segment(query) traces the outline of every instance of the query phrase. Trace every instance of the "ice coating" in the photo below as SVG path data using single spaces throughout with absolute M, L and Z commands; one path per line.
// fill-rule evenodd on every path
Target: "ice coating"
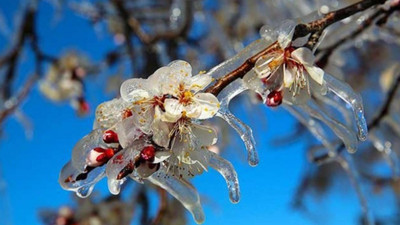
M 117 178 L 120 172 L 130 163 L 132 163 L 132 161 L 140 152 L 135 149 L 139 149 L 143 145 L 135 141 L 135 145 L 122 150 L 116 154 L 113 158 L 108 161 L 106 168 L 106 174 L 108 181 L 108 187 L 111 193 L 117 195 L 120 191 L 120 187 L 126 179 L 119 179 Z
M 98 167 L 87 173 L 87 178 L 78 180 L 76 179 L 81 173 L 73 167 L 71 162 L 68 162 L 62 169 L 59 176 L 59 183 L 63 189 L 76 192 L 79 197 L 84 198 L 88 197 L 91 193 L 96 183 L 100 180 L 105 176 L 105 166 Z
M 303 111 L 300 107 L 292 105 L 284 105 L 285 108 L 301 122 L 304 126 L 308 128 L 312 135 L 317 138 L 328 151 L 330 158 L 333 158 L 336 154 L 336 150 L 329 140 L 329 138 L 323 128 L 319 123 L 319 122 L 314 119 L 308 114 Z
M 260 38 L 249 45 L 237 54 L 231 58 L 216 66 L 206 73 L 210 75 L 214 78 L 219 78 L 225 75 L 234 70 L 244 63 L 247 59 L 253 56 L 270 45 L 273 44 L 272 40 L 263 38 Z
M 149 181 L 158 186 L 164 189 L 181 202 L 184 207 L 191 212 L 192 215 L 196 222 L 196 223 L 200 224 L 204 222 L 205 216 L 200 202 L 200 198 L 198 193 L 196 189 L 189 183 L 185 180 L 177 178 L 178 177 L 168 175 L 164 167 L 159 170 L 148 178 Z
M 333 76 L 326 73 L 325 72 L 324 76 L 328 89 L 333 92 L 352 107 L 358 131 L 358 138 L 362 141 L 366 140 L 368 134 L 368 130 L 366 121 L 364 116 L 364 112 L 362 100 L 360 95 L 353 90 L 348 84 L 339 80 Z
M 74 167 L 81 172 L 85 170 L 86 164 L 86 158 L 89 152 L 93 149 L 97 147 L 102 147 L 100 146 L 104 145 L 102 138 L 103 134 L 103 129 L 98 129 L 94 130 L 90 133 L 81 139 L 74 147 L 72 151 L 72 155 L 71 162 L 72 166 Z
M 115 129 L 118 136 L 119 141 L 120 145 L 124 148 L 129 146 L 143 134 L 139 128 L 137 128 L 135 118 L 132 116 L 123 120 L 116 124 Z
M 284 48 L 288 46 L 292 40 L 293 35 L 295 26 L 298 24 L 291 20 L 286 20 L 284 21 L 283 21 L 279 27 L 278 26 L 276 33 L 277 31 L 278 36 L 277 38 L 278 42 L 282 48 Z
M 356 134 L 344 125 L 338 121 L 328 115 L 322 110 L 318 107 L 318 105 L 314 102 L 315 101 L 310 99 L 307 103 L 308 104 L 300 105 L 298 106 L 303 109 L 307 112 L 313 117 L 320 120 L 332 129 L 335 134 L 342 140 L 346 148 L 350 153 L 354 153 L 357 150 L 358 142 Z
M 231 163 L 228 161 L 219 156 L 219 155 L 212 152 L 209 152 L 210 156 L 209 165 L 216 170 L 223 176 L 226 181 L 229 193 L 229 196 L 232 203 L 238 203 L 240 199 L 240 193 L 239 182 L 237 174 Z
M 385 137 L 384 133 L 379 129 L 376 129 L 369 132 L 369 138 L 374 146 L 378 151 L 382 153 L 383 157 L 387 162 L 391 169 L 394 177 L 398 178 L 399 176 L 400 178 L 400 166 L 398 158 L 398 156 L 394 150 L 392 149 L 392 145 Z
M 229 110 L 229 104 L 230 100 L 247 89 L 242 80 L 238 79 L 232 83 L 221 92 L 218 96 L 220 101 L 221 107 L 217 114 L 217 115 L 223 119 L 232 127 L 233 127 L 245 144 L 248 154 L 248 161 L 251 166 L 256 166 L 259 161 L 258 154 L 255 147 L 255 141 L 252 132 L 251 128 L 245 124 L 233 115 Z
M 103 103 L 98 106 L 95 113 L 96 115 L 96 119 L 93 126 L 95 128 L 99 127 L 107 129 L 111 127 L 117 123 L 118 121 L 122 120 L 124 110 L 128 108 L 130 105 L 130 103 L 123 100 L 119 98 L 116 98 L 109 101 Z

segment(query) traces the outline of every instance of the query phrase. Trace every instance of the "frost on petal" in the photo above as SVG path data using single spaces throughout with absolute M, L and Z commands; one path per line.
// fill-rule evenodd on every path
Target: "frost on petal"
M 258 154 L 255 148 L 255 141 L 252 132 L 251 128 L 245 124 L 233 115 L 229 110 L 229 101 L 239 94 L 248 89 L 242 80 L 238 79 L 232 83 L 221 92 L 218 96 L 221 103 L 221 107 L 217 115 L 226 121 L 239 135 L 245 144 L 248 154 L 248 161 L 251 166 L 256 166 L 259 161 Z
M 118 98 L 111 100 L 103 103 L 98 106 L 96 110 L 96 117 L 95 126 L 107 129 L 111 127 L 121 120 L 122 120 L 124 112 L 128 109 L 131 104 L 132 103 L 130 103 Z
M 226 181 L 229 193 L 229 197 L 232 203 L 238 203 L 240 199 L 240 193 L 239 182 L 237 174 L 231 163 L 218 155 L 212 152 L 209 152 L 210 156 L 209 165 L 216 170 L 223 176 Z
M 217 135 L 216 131 L 212 128 L 207 126 L 195 124 L 192 124 L 191 129 L 192 132 L 201 146 L 210 146 L 216 144 L 217 140 Z
M 103 130 L 101 129 L 96 129 L 81 139 L 74 147 L 72 151 L 72 155 L 71 164 L 79 171 L 84 171 L 86 166 L 86 160 L 89 152 L 93 149 L 102 145 L 104 145 L 102 138 L 103 138 Z
M 361 96 L 354 91 L 347 83 L 345 83 L 330 75 L 325 73 L 324 78 L 326 82 L 328 89 L 333 92 L 352 107 L 358 131 L 358 138 L 362 141 L 366 140 L 368 132 L 367 124 L 364 116 L 364 112 L 362 100 Z
M 175 122 L 179 119 L 181 118 L 184 108 L 182 104 L 180 104 L 178 100 L 174 99 L 166 99 L 164 103 L 165 111 L 165 112 L 162 116 L 161 120 L 167 122 L 171 122 L 171 123 Z
M 350 153 L 354 153 L 357 150 L 358 142 L 356 134 L 353 132 L 347 127 L 340 122 L 334 119 L 328 115 L 321 109 L 318 106 L 313 100 L 309 100 L 307 104 L 301 105 L 298 106 L 307 112 L 313 117 L 320 120 L 332 129 L 335 134 L 341 139 L 346 147 L 346 148 Z
M 150 94 L 148 91 L 149 89 L 147 85 L 147 80 L 139 78 L 132 78 L 134 79 L 129 79 L 123 82 L 120 88 L 120 94 L 122 99 L 128 102 L 135 102 L 141 100 L 150 98 Z
M 124 183 L 126 176 L 133 172 L 135 156 L 136 157 L 141 153 L 137 149 L 144 145 L 140 142 L 136 142 L 137 145 L 124 149 L 117 153 L 112 159 L 108 161 L 106 168 L 106 175 L 108 179 L 108 188 L 112 194 L 119 194 L 120 190 L 120 186 Z
M 197 108 L 198 107 L 200 111 L 201 112 L 199 116 L 194 118 L 201 119 L 208 119 L 213 117 L 217 112 L 219 110 L 220 104 L 217 98 L 213 94 L 209 93 L 198 93 L 193 97 L 193 101 L 194 101 L 198 104 Z
M 136 123 L 137 123 L 134 116 L 132 116 L 123 120 L 116 124 L 115 128 L 117 135 L 118 133 L 119 141 L 120 145 L 124 148 L 125 148 L 133 144 L 133 142 L 143 135 L 143 132 L 138 127 Z
M 189 79 L 186 79 L 186 82 L 187 81 L 185 85 L 187 88 L 195 93 L 196 93 L 201 90 L 202 90 L 208 86 L 212 81 L 212 77 L 210 75 L 204 74 L 199 74 L 195 76 L 194 76 Z
M 105 166 L 97 167 L 92 170 L 88 172 L 83 172 L 78 170 L 73 166 L 71 162 L 68 162 L 63 168 L 60 173 L 59 178 L 59 183 L 63 189 L 76 192 L 77 195 L 82 198 L 88 197 L 91 193 L 93 189 L 95 184 L 105 176 Z
M 164 167 L 158 171 L 148 178 L 149 181 L 158 186 L 164 189 L 181 202 L 184 207 L 189 210 L 196 222 L 199 224 L 203 223 L 205 219 L 204 213 L 200 202 L 200 198 L 198 193 L 192 185 L 184 179 L 180 179 L 174 176 L 170 176 L 165 170 Z

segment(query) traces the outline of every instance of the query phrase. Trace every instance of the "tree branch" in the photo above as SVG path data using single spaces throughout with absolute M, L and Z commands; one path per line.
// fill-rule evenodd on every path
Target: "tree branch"
M 331 12 L 327 14 L 322 18 L 311 22 L 306 24 L 298 24 L 295 28 L 293 38 L 294 41 L 297 38 L 305 36 L 311 33 L 315 33 L 320 35 L 325 28 L 334 23 L 351 16 L 357 13 L 367 9 L 375 5 L 382 4 L 387 0 L 364 0 L 349 6 L 345 8 Z M 218 95 L 224 88 L 237 79 L 242 77 L 251 70 L 254 66 L 256 61 L 261 57 L 279 48 L 278 42 L 274 42 L 274 43 L 267 47 L 248 59 L 240 66 L 223 77 L 219 79 L 211 86 L 206 90 L 206 92 Z M 312 37 L 318 41 L 319 37 Z

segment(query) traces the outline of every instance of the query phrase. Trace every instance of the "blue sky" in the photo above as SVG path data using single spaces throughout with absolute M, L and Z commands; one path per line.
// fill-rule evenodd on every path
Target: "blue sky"
M 304 155 L 305 141 L 282 147 L 277 147 L 270 144 L 270 140 L 275 137 L 290 133 L 295 127 L 294 119 L 282 109 L 272 110 L 257 106 L 250 115 L 248 110 L 241 109 L 244 105 L 234 107 L 240 117 L 256 128 L 256 137 L 260 159 L 259 166 L 252 168 L 240 158 L 244 155 L 244 146 L 240 146 L 240 155 L 235 148 L 226 149 L 226 157 L 232 161 L 238 171 L 241 187 L 241 200 L 237 205 L 230 204 L 224 180 L 213 170 L 195 179 L 194 184 L 205 198 L 204 205 L 206 216 L 206 224 L 294 224 L 315 224 L 301 213 L 291 210 L 290 205 L 293 194 L 307 163 Z M 39 92 L 36 86 L 21 109 L 30 119 L 34 126 L 33 138 L 29 139 L 25 136 L 24 130 L 14 117 L 10 117 L 5 124 L 5 132 L 0 142 L 0 165 L 6 185 L 5 189 L 10 207 L 8 211 L 0 211 L 0 223 L 4 222 L 1 218 L 8 218 L 14 225 L 40 224 L 37 214 L 40 208 L 57 208 L 62 205 L 72 203 L 71 193 L 61 189 L 57 181 L 59 172 L 64 163 L 69 160 L 72 148 L 77 141 L 91 130 L 93 118 L 93 111 L 88 117 L 78 118 L 68 104 L 55 104 L 45 99 Z M 99 60 L 113 45 L 108 36 L 100 37 L 96 36 L 90 24 L 84 19 L 68 11 L 63 11 L 61 20 L 55 20 L 53 8 L 47 3 L 41 3 L 38 23 L 40 44 L 46 53 L 58 55 L 68 49 L 77 49 L 88 54 L 93 61 Z M 360 210 L 357 200 L 348 181 L 344 180 L 340 186 L 348 189 L 347 193 L 340 191 L 334 191 L 310 205 L 317 215 L 317 224 L 353 224 Z M 99 88 L 104 85 L 104 79 L 91 79 L 88 85 L 88 101 L 94 106 L 113 97 Z M 0 0 L 0 11 L 6 18 L 8 26 L 15 28 L 15 14 L 20 7 L 20 1 L 12 1 Z M 18 71 L 22 78 L 32 72 L 32 62 L 28 60 L 31 54 L 27 53 Z M 0 50 L 3 51 L 9 47 L 12 40 L 10 36 L 0 35 Z M 104 182 L 95 189 L 106 193 Z M 20 84 L 23 78 L 15 83 Z

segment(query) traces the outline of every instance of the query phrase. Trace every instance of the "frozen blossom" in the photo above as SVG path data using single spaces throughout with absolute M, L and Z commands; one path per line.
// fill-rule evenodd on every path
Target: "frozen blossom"
M 271 50 L 257 60 L 253 69 L 244 76 L 243 80 L 246 86 L 260 95 L 266 105 L 270 107 L 276 107 L 283 103 L 287 106 L 290 110 L 325 146 L 328 149 L 334 154 L 332 146 L 328 137 L 315 126 L 315 119 L 328 126 L 345 145 L 349 152 L 356 152 L 359 140 L 364 141 L 367 135 L 367 127 L 364 115 L 362 100 L 359 94 L 355 93 L 349 85 L 326 73 L 320 68 L 315 65 L 315 58 L 311 50 L 307 48 L 295 46 L 292 41 L 292 37 L 294 29 L 293 23 L 289 22 L 285 22 L 275 33 L 267 29 L 263 28 L 262 33 L 263 38 L 271 40 L 275 39 L 274 46 Z M 347 104 L 350 106 L 352 117 L 355 121 L 354 125 L 347 115 L 348 108 L 344 107 L 334 107 L 345 115 L 346 121 L 342 122 L 341 120 L 326 112 L 325 108 L 328 106 L 340 106 Z
M 61 171 L 60 182 L 63 188 L 74 191 L 81 197 L 88 196 L 97 182 L 107 176 L 109 190 L 113 194 L 118 194 L 123 183 L 129 178 L 141 183 L 148 181 L 166 190 L 183 204 L 191 213 L 196 222 L 202 223 L 205 218 L 197 191 L 190 183 L 190 179 L 212 168 L 219 172 L 226 181 L 230 200 L 234 203 L 239 201 L 240 195 L 238 176 L 231 163 L 209 149 L 215 148 L 218 135 L 212 127 L 205 125 L 204 121 L 217 116 L 223 119 L 237 132 L 244 143 L 247 152 L 249 165 L 256 166 L 259 161 L 256 145 L 251 128 L 236 117 L 229 109 L 231 100 L 243 92 L 249 90 L 256 92 L 267 106 L 276 107 L 282 104 L 291 113 L 324 145 L 330 160 L 343 161 L 328 133 L 332 133 L 342 142 L 349 152 L 356 152 L 359 141 L 366 140 L 367 129 L 361 97 L 346 83 L 326 73 L 315 65 L 315 58 L 311 49 L 295 45 L 292 41 L 294 26 L 293 22 L 286 22 L 275 32 L 263 27 L 261 37 L 230 59 L 213 68 L 207 73 L 192 74 L 192 66 L 184 61 L 178 60 L 158 69 L 146 79 L 133 78 L 123 82 L 120 88 L 121 97 L 103 103 L 98 106 L 92 132 L 80 140 L 73 149 L 72 158 Z M 232 81 L 216 96 L 205 90 L 213 81 L 236 69 L 267 46 L 272 46 L 270 51 L 265 52 L 256 61 L 243 77 Z M 338 118 L 328 110 L 330 106 L 343 115 L 344 120 Z M 377 137 L 374 145 L 387 152 Z
M 219 172 L 226 179 L 230 200 L 234 203 L 239 201 L 240 195 L 238 177 L 231 163 L 207 149 L 217 143 L 217 134 L 213 128 L 202 124 L 203 120 L 212 118 L 216 115 L 220 107 L 219 100 L 213 94 L 202 92 L 212 81 L 211 75 L 205 74 L 192 75 L 191 66 L 185 61 L 174 61 L 167 66 L 159 69 L 147 79 L 131 79 L 124 82 L 121 86 L 121 97 L 101 104 L 96 108 L 96 119 L 93 126 L 93 131 L 78 142 L 73 150 L 71 162 L 67 163 L 61 172 L 59 180 L 63 188 L 76 192 L 79 196 L 84 197 L 88 196 L 97 182 L 104 177 L 108 177 L 108 185 L 111 193 L 118 194 L 121 186 L 129 177 L 138 182 L 142 183 L 147 180 L 165 189 L 180 201 L 192 214 L 197 223 L 204 222 L 204 215 L 197 192 L 189 182 L 191 178 L 206 171 L 211 167 Z

